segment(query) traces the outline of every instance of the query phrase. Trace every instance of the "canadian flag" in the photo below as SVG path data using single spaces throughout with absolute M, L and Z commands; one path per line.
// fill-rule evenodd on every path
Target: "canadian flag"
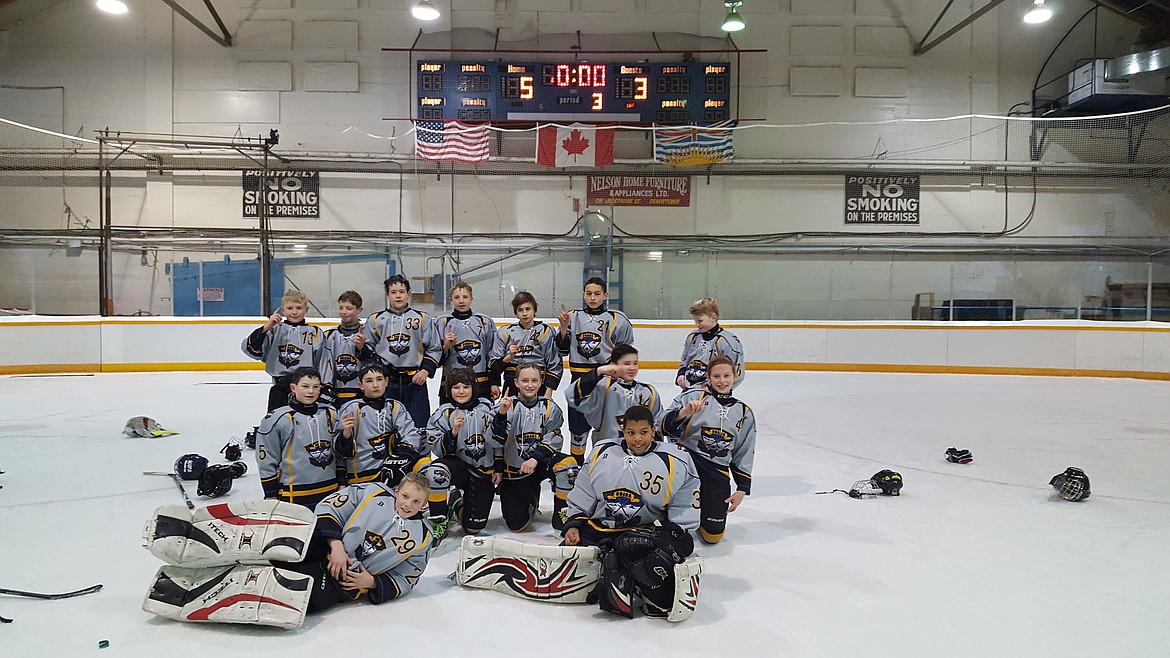
M 536 160 L 538 164 L 555 167 L 593 167 L 607 165 L 614 162 L 613 147 L 614 127 L 598 127 L 575 123 L 567 127 L 555 126 L 543 126 L 539 128 L 538 134 Z

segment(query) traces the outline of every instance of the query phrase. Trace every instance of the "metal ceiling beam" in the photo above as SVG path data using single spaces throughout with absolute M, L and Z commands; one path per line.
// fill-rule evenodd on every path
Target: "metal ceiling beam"
M 948 2 L 931 28 L 915 48 L 913 54 L 918 55 L 924 54 L 963 29 L 1005 1 L 1006 0 L 991 0 L 986 5 L 977 10 L 950 29 L 929 43 L 924 43 L 930 34 L 950 8 L 952 2 Z
M 164 3 L 171 7 L 174 11 L 212 39 L 224 47 L 232 47 L 232 37 L 213 5 L 211 0 L 204 0 L 204 3 L 218 26 L 221 34 L 218 34 L 181 6 L 177 0 L 163 0 Z

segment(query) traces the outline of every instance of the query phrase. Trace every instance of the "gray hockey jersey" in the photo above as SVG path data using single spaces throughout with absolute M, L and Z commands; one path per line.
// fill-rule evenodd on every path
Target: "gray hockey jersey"
M 556 337 L 558 349 L 562 357 L 568 357 L 571 373 L 581 373 L 608 362 L 614 346 L 620 344 L 633 344 L 632 324 L 622 311 L 601 309 L 595 311 L 581 309 L 570 311 L 569 331 L 563 338 L 558 331 Z
M 358 373 L 365 364 L 374 358 L 373 350 L 367 344 L 359 351 L 355 345 L 355 336 L 362 331 L 360 323 L 350 327 L 343 325 L 324 331 L 323 345 L 320 369 L 323 385 L 331 387 L 336 391 L 354 391 L 359 389 Z
M 273 327 L 271 331 L 265 331 L 263 327 L 258 328 L 245 338 L 241 346 L 243 351 L 248 357 L 265 363 L 265 371 L 275 379 L 303 366 L 320 367 L 320 361 L 323 350 L 323 333 L 321 329 L 302 322 L 295 324 L 285 320 Z
M 586 523 L 600 531 L 628 530 L 635 527 L 652 525 L 659 520 L 671 521 L 693 533 L 701 521 L 698 506 L 699 477 L 693 464 L 683 451 L 655 441 L 646 453 L 639 456 L 630 452 L 625 441 L 604 443 L 595 447 L 588 457 L 569 496 L 566 511 L 569 521 L 565 527 Z
M 422 455 L 428 451 L 406 408 L 401 402 L 391 399 L 370 400 L 363 397 L 346 403 L 337 412 L 333 429 L 337 439 L 337 457 L 345 464 L 347 484 L 368 482 L 378 479 L 385 459 L 391 454 L 409 452 Z M 355 414 L 355 423 L 353 437 L 347 440 L 342 435 L 341 418 L 346 414 Z
M 593 438 L 595 445 L 600 441 L 620 440 L 625 410 L 634 405 L 646 406 L 653 413 L 655 425 L 660 426 L 664 411 L 659 395 L 653 386 L 636 381 L 626 382 L 608 375 L 599 377 L 594 369 L 585 373 L 574 383 L 569 392 L 571 402 L 585 417 L 590 426 L 599 431 Z
M 746 404 L 729 395 L 717 395 L 704 388 L 694 387 L 681 393 L 670 405 L 662 422 L 663 433 L 676 439 L 678 444 L 687 450 L 696 458 L 703 458 L 723 469 L 729 469 L 737 489 L 750 494 L 752 470 L 754 459 L 756 428 L 754 413 Z M 684 418 L 678 418 L 678 411 L 692 400 L 702 400 L 703 406 L 697 414 Z
M 526 363 L 536 363 L 541 367 L 545 386 L 553 390 L 557 389 L 563 376 L 563 363 L 555 342 L 555 330 L 543 322 L 537 321 L 526 330 L 517 323 L 499 329 L 493 348 L 491 363 L 493 374 L 503 374 L 505 386 L 515 380 L 515 370 L 518 365 Z M 510 344 L 518 344 L 519 351 L 510 363 L 505 363 L 502 358 L 508 353 Z
M 475 313 L 461 314 L 453 312 L 436 318 L 435 325 L 437 336 L 441 343 L 445 340 L 448 330 L 455 334 L 455 341 L 451 348 L 443 352 L 441 365 L 444 369 L 467 368 L 475 372 L 479 381 L 484 382 L 489 380 L 490 365 L 497 329 L 493 319 L 483 314 Z
M 430 417 L 426 430 L 428 441 L 437 457 L 454 457 L 467 464 L 473 470 L 486 477 L 493 473 L 496 459 L 502 455 L 503 446 L 492 439 L 492 424 L 495 414 L 490 400 L 480 398 L 468 410 L 450 403 L 440 406 Z M 457 413 L 465 418 L 461 430 L 456 434 L 452 432 L 453 420 Z
M 258 471 L 265 498 L 274 498 L 295 503 L 335 491 L 338 487 L 335 468 L 334 437 L 331 431 L 336 417 L 336 410 L 326 405 L 302 405 L 298 403 L 276 409 L 264 418 L 257 432 L 256 458 Z
M 745 365 L 743 349 L 740 340 L 732 333 L 717 325 L 707 332 L 692 331 L 685 340 L 677 374 L 685 376 L 690 386 L 707 382 L 707 368 L 711 358 L 717 355 L 723 355 L 731 358 L 735 365 L 737 374 L 734 386 L 738 386 L 745 379 Z
M 394 373 L 411 376 L 420 369 L 425 369 L 431 377 L 436 371 L 441 355 L 442 342 L 437 334 L 431 316 L 408 307 L 400 312 L 389 309 L 377 312 L 369 316 L 362 330 L 380 363 Z
M 431 525 L 421 513 L 406 519 L 400 518 L 395 509 L 395 492 L 379 482 L 351 485 L 325 499 L 316 506 L 317 522 L 316 532 L 326 539 L 340 539 L 348 556 L 360 563 L 375 577 L 375 587 L 370 590 L 354 590 L 357 599 L 365 596 L 373 605 L 398 598 L 410 592 L 417 583 L 428 563 L 433 538 Z
M 498 405 L 493 418 L 493 439 L 502 446 L 503 474 L 505 478 L 525 477 L 518 472 L 523 462 L 533 457 L 541 464 L 551 467 L 553 458 L 559 454 L 563 444 L 561 428 L 564 422 L 562 409 L 551 399 L 540 397 L 529 400 L 514 396 L 512 409 L 505 415 L 498 412 Z

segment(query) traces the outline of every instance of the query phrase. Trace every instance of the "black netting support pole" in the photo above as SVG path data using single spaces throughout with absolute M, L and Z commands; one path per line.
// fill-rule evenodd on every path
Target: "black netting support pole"
M 271 280 L 271 264 L 272 256 L 270 246 L 270 236 L 268 198 L 267 189 L 269 173 L 269 147 L 264 147 L 263 170 L 259 185 L 259 191 L 261 198 L 259 209 L 259 221 L 261 273 L 261 309 L 264 316 L 269 316 L 273 311 L 271 304 L 272 289 Z

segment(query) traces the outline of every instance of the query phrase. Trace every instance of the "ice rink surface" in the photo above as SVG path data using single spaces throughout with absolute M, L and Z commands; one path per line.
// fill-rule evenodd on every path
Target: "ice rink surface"
M 0 596 L 0 615 L 16 621 L 0 626 L 0 656 L 92 656 L 103 638 L 111 643 L 101 654 L 126 657 L 197 656 L 601 656 L 1170 656 L 1170 486 L 1170 383 L 1120 379 L 888 374 L 752 372 L 736 394 L 754 408 L 759 426 L 753 493 L 731 517 L 724 542 L 698 549 L 706 563 L 698 612 L 677 625 L 654 619 L 623 620 L 590 607 L 528 602 L 491 591 L 459 589 L 449 581 L 462 535 L 458 529 L 436 552 L 414 593 L 385 605 L 349 604 L 309 618 L 297 632 L 258 627 L 173 622 L 141 612 L 141 602 L 160 562 L 140 546 L 141 529 L 156 505 L 182 502 L 171 479 L 140 473 L 168 469 L 182 453 L 197 452 L 213 459 L 227 440 L 258 424 L 269 387 L 262 372 L 0 377 L 0 550 L 4 556 L 0 587 L 53 593 L 103 583 L 101 592 L 69 600 L 43 601 Z M 903 473 L 903 496 L 862 500 L 813 492 L 843 488 L 886 467 Z M 1094 494 L 1082 504 L 1055 500 L 1047 480 L 1071 464 L 1085 469 Z M 126 438 L 119 432 L 132 415 L 149 415 L 180 435 L 156 439 Z M 250 473 L 221 501 L 261 497 L 252 451 L 244 451 Z M 521 539 L 553 544 L 547 490 L 541 519 Z M 644 371 L 640 378 L 673 397 L 672 372 Z M 942 455 L 949 446 L 971 449 L 976 460 L 968 465 L 947 464 Z M 487 534 L 506 534 L 496 503 Z

